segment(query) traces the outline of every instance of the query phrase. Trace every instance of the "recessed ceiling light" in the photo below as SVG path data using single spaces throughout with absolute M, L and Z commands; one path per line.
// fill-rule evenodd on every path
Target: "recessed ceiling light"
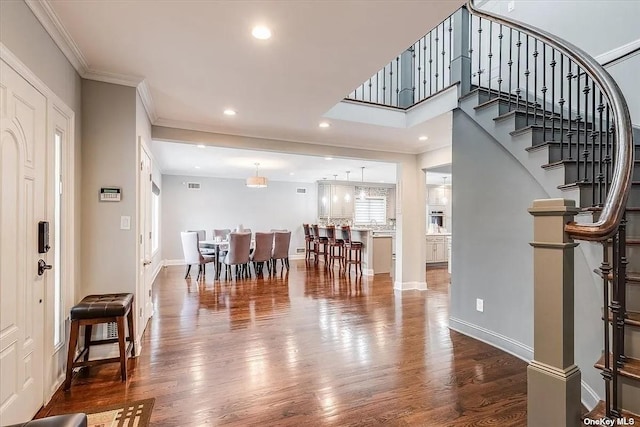
M 296 174 L 294 172 L 290 172 L 290 173 L 288 174 L 292 176 Z
M 195 166 L 195 169 L 200 169 L 200 166 Z
M 252 30 L 252 35 L 257 39 L 262 40 L 266 40 L 270 38 L 272 34 L 270 29 L 269 28 L 265 26 L 259 25 L 260 26 L 255 26 Z
M 320 128 L 326 128 L 330 127 L 330 123 L 326 122 L 320 122 L 319 125 Z
M 236 115 L 236 111 L 231 109 L 225 109 L 224 112 L 225 115 L 230 116 L 234 116 Z
M 428 140 L 428 137 L 423 135 L 424 136 L 420 136 L 418 139 L 421 141 L 425 141 Z
M 205 145 L 201 144 L 198 144 L 197 147 L 200 148 L 205 148 Z
M 333 160 L 333 158 L 331 157 L 325 157 L 325 160 Z

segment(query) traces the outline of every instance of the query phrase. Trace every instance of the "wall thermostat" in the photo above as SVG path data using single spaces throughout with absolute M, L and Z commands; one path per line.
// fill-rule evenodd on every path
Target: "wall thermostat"
M 100 188 L 100 202 L 121 202 L 121 188 L 113 187 Z

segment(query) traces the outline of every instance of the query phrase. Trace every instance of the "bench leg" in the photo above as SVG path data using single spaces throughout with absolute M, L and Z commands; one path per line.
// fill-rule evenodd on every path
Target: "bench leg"
M 135 306 L 133 302 L 132 303 L 131 307 L 127 315 L 127 319 L 129 335 L 132 344 L 131 357 L 135 357 L 135 346 L 136 338 L 134 332 L 134 324 L 133 313 L 135 312 L 134 308 Z
M 124 321 L 124 316 L 117 317 L 118 339 L 120 359 L 121 373 L 122 381 L 126 383 L 127 376 L 127 372 L 126 359 L 127 361 L 126 352 L 126 343 Z
M 94 325 L 89 324 L 85 325 L 84 338 L 84 346 L 87 350 L 85 355 L 84 357 L 84 361 L 88 361 L 89 359 L 89 354 L 91 342 L 92 330 L 92 326 Z
M 68 390 L 70 389 L 72 377 L 75 354 L 79 332 L 79 321 L 75 320 L 76 321 L 72 321 L 71 327 L 69 344 L 67 361 L 66 372 L 66 377 L 64 386 L 64 390 Z

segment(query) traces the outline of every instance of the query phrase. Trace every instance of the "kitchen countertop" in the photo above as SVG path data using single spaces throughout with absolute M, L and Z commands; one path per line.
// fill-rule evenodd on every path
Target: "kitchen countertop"
M 451 236 L 451 233 L 449 232 L 445 233 L 426 233 L 426 236 Z

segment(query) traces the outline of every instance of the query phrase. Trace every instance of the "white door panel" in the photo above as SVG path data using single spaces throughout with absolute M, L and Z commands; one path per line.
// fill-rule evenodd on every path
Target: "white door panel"
M 43 299 L 45 282 L 44 277 L 37 274 L 37 223 L 45 218 L 46 124 L 46 98 L 3 61 L 0 61 L 0 307 L 0 385 L 0 424 L 10 424 L 30 419 L 43 404 L 43 326 L 44 320 Z

